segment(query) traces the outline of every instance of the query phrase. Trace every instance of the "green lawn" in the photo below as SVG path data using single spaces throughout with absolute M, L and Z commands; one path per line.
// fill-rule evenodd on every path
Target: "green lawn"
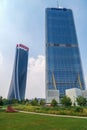
M 87 130 L 87 119 L 80 119 L 70 118 L 54 117 L 47 116 L 35 115 L 31 114 L 17 113 L 12 113 L 0 112 L 0 130 Z

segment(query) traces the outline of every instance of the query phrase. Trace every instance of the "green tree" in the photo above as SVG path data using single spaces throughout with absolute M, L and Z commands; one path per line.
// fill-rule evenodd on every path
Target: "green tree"
M 9 104 L 9 100 L 5 98 L 3 100 L 3 105 L 8 105 Z
M 22 100 L 20 100 L 19 103 L 23 105 L 27 104 L 26 103 L 26 100 L 24 99 Z
M 38 99 L 36 98 L 32 100 L 31 103 L 32 106 L 37 106 L 38 104 Z
M 3 106 L 3 99 L 1 95 L 0 98 L 0 106 Z
M 63 104 L 65 106 L 71 106 L 72 104 L 71 99 L 69 97 L 65 96 L 61 99 L 61 104 Z
M 51 102 L 51 106 L 56 107 L 58 103 L 54 98 Z
M 83 106 L 85 106 L 87 101 L 85 100 L 87 99 L 82 96 L 78 96 L 76 100 L 78 105 Z
M 40 100 L 40 105 L 43 106 L 46 104 L 45 100 L 43 99 Z
M 17 99 L 13 99 L 11 100 L 12 104 L 17 104 L 18 102 L 18 100 Z

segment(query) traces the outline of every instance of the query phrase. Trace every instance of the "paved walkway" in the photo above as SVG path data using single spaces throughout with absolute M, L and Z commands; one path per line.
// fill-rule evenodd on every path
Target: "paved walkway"
M 74 116 L 65 115 L 61 115 L 49 114 L 42 113 L 30 112 L 24 111 L 20 111 L 18 112 L 29 114 L 41 115 L 46 116 L 50 116 L 59 117 L 72 118 L 76 118 L 87 119 L 87 117 Z

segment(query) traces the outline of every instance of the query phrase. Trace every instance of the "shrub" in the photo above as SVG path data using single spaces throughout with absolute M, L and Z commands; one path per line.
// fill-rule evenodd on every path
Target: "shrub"
M 0 106 L 3 106 L 3 100 L 1 95 L 0 98 Z
M 38 101 L 36 97 L 35 99 L 32 100 L 31 103 L 32 106 L 37 106 L 38 105 Z
M 69 97 L 65 96 L 61 99 L 61 104 L 63 104 L 65 106 L 71 106 L 72 104 L 71 99 Z
M 86 104 L 86 98 L 82 97 L 83 96 L 78 96 L 76 100 L 78 104 L 78 105 L 83 106 L 87 105 Z
M 56 107 L 58 103 L 54 98 L 51 102 L 51 106 Z
M 46 104 L 45 100 L 43 99 L 40 100 L 40 105 L 43 106 Z
M 75 110 L 73 111 L 78 112 L 83 112 L 83 108 L 81 107 L 75 107 Z

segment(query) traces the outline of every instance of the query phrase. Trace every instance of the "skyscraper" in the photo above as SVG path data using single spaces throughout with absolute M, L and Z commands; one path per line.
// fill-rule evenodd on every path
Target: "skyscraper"
M 83 90 L 85 89 L 85 85 L 84 82 L 82 69 L 79 50 L 78 44 L 75 27 L 72 10 L 71 9 L 61 8 L 47 8 L 46 11 L 46 98 L 48 99 L 50 95 L 50 91 L 48 90 L 59 90 L 60 96 L 61 97 L 65 95 L 65 90 L 71 88 L 79 88 Z M 54 94 L 55 96 L 55 93 Z
M 17 44 L 16 48 L 16 52 L 14 66 L 13 71 L 12 78 L 9 90 L 8 97 L 9 100 L 14 99 L 23 100 L 25 97 L 26 81 L 27 77 L 27 70 L 28 58 L 28 54 L 29 48 L 21 44 Z

